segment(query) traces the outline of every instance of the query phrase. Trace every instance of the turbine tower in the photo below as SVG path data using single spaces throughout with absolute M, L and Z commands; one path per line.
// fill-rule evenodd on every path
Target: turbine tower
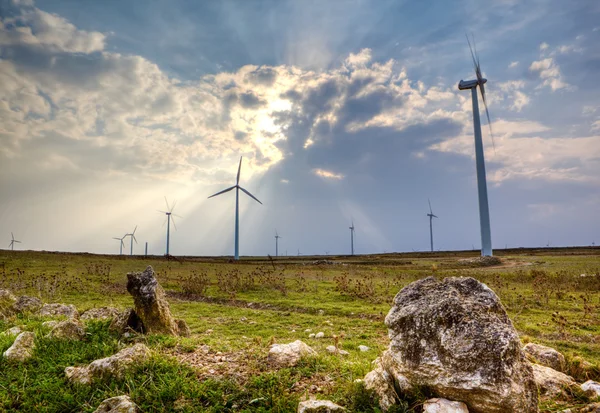
M 434 250 L 433 241 L 433 237 L 432 222 L 433 218 L 438 218 L 437 216 L 433 214 L 431 204 L 429 198 L 428 200 L 430 211 L 430 213 L 426 215 L 429 217 L 430 223 L 430 242 L 431 252 L 435 251 Z
M 167 257 L 169 255 L 170 235 L 170 223 L 172 222 L 175 229 L 176 230 L 177 229 L 175 223 L 174 218 L 175 216 L 179 218 L 181 218 L 181 217 L 173 213 L 176 204 L 176 200 L 171 207 L 169 205 L 166 196 L 165 198 L 165 202 L 167 207 L 167 211 L 157 211 L 165 214 L 167 218 L 167 230 L 166 249 L 166 253 Z
M 120 250 L 119 255 L 122 255 L 122 251 L 124 246 L 124 241 L 123 241 L 127 235 L 126 235 L 121 238 L 115 237 L 112 238 L 120 241 Z
M 278 235 L 277 230 L 276 231 L 275 237 L 276 245 L 276 257 L 278 257 L 278 239 L 281 238 L 283 238 Z
M 236 197 L 235 220 L 235 235 L 234 258 L 235 260 L 239 260 L 239 190 L 241 190 L 260 204 L 263 204 L 248 191 L 239 185 L 240 176 L 242 160 L 242 156 L 240 159 L 236 181 L 236 185 L 228 188 L 208 197 L 208 199 L 216 196 L 230 191 L 236 188 Z
M 491 136 L 491 124 L 485 94 L 484 84 L 488 81 L 482 75 L 478 56 L 475 48 L 475 54 L 467 35 L 467 39 L 475 68 L 476 79 L 465 81 L 461 80 L 458 85 L 459 90 L 471 90 L 472 99 L 474 130 L 475 150 L 479 205 L 480 226 L 482 245 L 481 256 L 493 256 L 491 238 L 491 234 L 489 210 L 485 167 L 484 152 L 482 138 L 478 102 L 477 89 L 479 86 L 485 109 Z
M 352 219 L 352 224 L 350 228 L 349 226 L 351 237 L 351 255 L 354 255 L 354 232 L 355 228 Z
M 130 254 L 132 257 L 133 253 L 133 243 L 134 239 L 137 245 L 137 240 L 135 237 L 135 233 L 137 229 L 137 224 L 132 233 L 126 234 L 125 233 L 125 237 L 129 236 L 131 237 L 130 242 Z
M 19 241 L 14 238 L 14 235 L 11 231 L 11 241 L 9 245 L 9 249 L 10 247 L 13 252 L 14 250 L 14 244 L 17 243 L 21 243 L 21 241 Z

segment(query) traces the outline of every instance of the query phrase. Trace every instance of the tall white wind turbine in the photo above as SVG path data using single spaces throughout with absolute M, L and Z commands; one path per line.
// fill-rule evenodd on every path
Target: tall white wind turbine
M 176 200 L 171 207 L 169 205 L 166 196 L 165 198 L 165 202 L 167 207 L 167 211 L 157 211 L 166 215 L 167 230 L 166 249 L 166 253 L 167 257 L 169 254 L 170 248 L 169 250 L 170 244 L 170 225 L 172 221 L 175 230 L 177 229 L 175 223 L 174 218 L 175 216 L 179 218 L 181 218 L 181 217 L 173 213 L 176 204 Z
M 239 260 L 239 191 L 241 190 L 260 204 L 263 203 L 260 201 L 248 191 L 239 185 L 240 176 L 242 160 L 242 156 L 240 159 L 236 181 L 236 185 L 233 186 L 214 194 L 207 198 L 211 198 L 230 191 L 236 188 L 236 197 L 235 220 L 235 235 L 234 258 L 235 260 Z
M 349 226 L 351 237 L 351 255 L 354 255 L 354 234 L 355 228 L 352 219 L 352 223 L 350 228 Z
M 431 204 L 429 198 L 428 200 L 430 211 L 430 213 L 426 215 L 429 217 L 430 223 L 430 242 L 431 252 L 435 251 L 434 250 L 433 241 L 433 237 L 432 222 L 433 218 L 438 218 L 437 216 L 433 214 Z
M 14 244 L 17 243 L 21 243 L 21 241 L 19 241 L 14 238 L 14 235 L 11 231 L 11 242 L 9 244 L 9 248 L 14 251 Z
M 122 255 L 122 251 L 124 246 L 124 239 L 125 239 L 127 235 L 124 236 L 120 238 L 116 237 L 113 237 L 113 239 L 121 241 L 120 242 L 120 250 L 119 255 Z
M 484 153 L 481 130 L 478 102 L 477 89 L 479 87 L 484 105 L 491 135 L 491 124 L 485 94 L 485 90 L 484 85 L 488 80 L 483 78 L 481 72 L 479 58 L 475 49 L 475 54 L 467 35 L 468 42 L 475 69 L 476 79 L 465 81 L 461 80 L 458 85 L 459 90 L 471 90 L 472 99 L 474 130 L 475 150 L 478 190 L 480 226 L 482 246 L 481 253 L 482 256 L 493 256 L 491 237 L 491 231 L 485 167 Z
M 278 257 L 278 239 L 283 237 L 279 236 L 277 230 L 276 231 L 275 237 L 276 245 L 276 257 Z
M 125 237 L 129 236 L 130 237 L 130 254 L 132 257 L 133 253 L 133 245 L 134 239 L 137 245 L 137 240 L 135 237 L 135 233 L 137 229 L 137 224 L 132 233 L 126 234 Z

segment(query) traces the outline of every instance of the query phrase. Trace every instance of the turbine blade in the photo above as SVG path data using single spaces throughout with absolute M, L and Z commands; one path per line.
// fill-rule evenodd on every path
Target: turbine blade
M 478 86 L 480 86 L 480 90 L 482 97 L 488 122 L 488 126 L 490 130 L 490 134 L 492 141 L 494 152 L 495 154 L 495 144 L 492 129 L 490 117 L 486 99 L 485 96 L 485 91 L 484 84 L 482 83 Z
M 174 217 L 171 215 L 170 218 L 172 222 L 175 229 L 176 231 L 177 229 L 177 227 L 175 223 Z
M 164 197 L 167 208 L 167 211 L 170 211 L 170 209 L 166 196 Z
M 212 195 L 207 198 L 211 198 L 224 193 L 229 191 L 235 188 L 236 188 L 237 185 L 235 185 L 233 186 L 228 188 Z
M 472 58 L 476 71 L 477 73 L 478 65 L 478 61 L 476 60 L 470 40 L 467 33 L 466 35 L 465 33 L 470 50 Z
M 255 200 L 259 203 L 262 204 L 262 202 L 260 201 L 254 196 L 249 192 L 243 188 L 241 187 L 238 188 L 240 189 Z
M 20 241 L 14 240 L 16 241 L 13 242 L 20 243 L 22 242 Z
M 236 182 L 236 185 L 239 185 L 240 176 L 242 160 L 242 157 L 240 157 L 240 160 L 238 170 Z
M 180 218 L 184 218 L 183 217 L 176 214 L 171 214 L 172 216 Z
M 168 212 L 164 211 L 158 210 L 156 211 L 163 214 L 166 214 Z
M 135 233 L 137 229 L 137 224 L 136 227 L 135 227 L 133 232 L 132 235 L 135 234 Z
M 121 238 L 113 237 L 113 239 L 117 240 L 121 240 Z
M 433 217 L 438 218 L 437 216 L 432 214 Z
M 136 238 L 132 233 L 132 237 L 136 244 L 138 243 Z
M 175 200 L 170 210 L 168 211 L 172 213 L 173 209 L 174 210 L 176 203 L 177 205 L 177 200 L 176 202 Z
M 430 213 L 433 214 L 431 205 L 430 200 L 428 197 L 429 209 L 430 207 Z

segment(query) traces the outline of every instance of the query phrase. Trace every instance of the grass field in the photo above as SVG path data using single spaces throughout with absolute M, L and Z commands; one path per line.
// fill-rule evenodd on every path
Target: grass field
M 126 378 L 83 387 L 67 384 L 63 372 L 66 366 L 85 363 L 112 354 L 128 342 L 108 332 L 106 323 L 89 323 L 86 342 L 61 342 L 44 338 L 43 320 L 33 316 L 0 320 L 0 331 L 19 324 L 38 332 L 37 355 L 24 365 L 15 365 L 0 359 L 0 411 L 91 412 L 104 398 L 127 393 L 146 411 L 295 411 L 299 399 L 311 395 L 336 401 L 354 411 L 378 411 L 371 397 L 353 382 L 371 370 L 371 363 L 388 345 L 387 330 L 383 322 L 395 294 L 408 283 L 427 276 L 471 276 L 490 286 L 500 297 L 524 342 L 532 341 L 554 347 L 569 359 L 569 372 L 579 380 L 600 378 L 600 248 L 543 249 L 497 251 L 504 263 L 496 267 L 478 267 L 463 260 L 477 252 L 392 254 L 348 257 L 282 257 L 278 259 L 246 258 L 235 264 L 224 258 L 178 257 L 177 261 L 158 257 L 120 256 L 35 252 L 0 251 L 0 288 L 7 288 L 17 295 L 34 295 L 46 302 L 74 303 L 80 311 L 99 306 L 132 307 L 132 300 L 126 290 L 126 272 L 139 271 L 152 264 L 169 298 L 174 316 L 185 319 L 192 330 L 192 338 L 153 337 L 131 337 L 130 342 L 142 340 L 157 351 L 151 361 L 132 370 Z M 297 368 L 271 370 L 265 362 L 270 343 L 288 343 L 300 338 L 320 353 L 318 357 L 305 361 Z M 563 403 L 543 402 L 541 411 L 555 411 L 582 403 L 574 398 Z M 344 357 L 327 353 L 324 348 L 334 343 L 351 354 Z M 409 402 L 398 411 L 418 411 L 418 400 Z M 578 356 L 595 365 L 596 369 L 582 371 Z M 7 337 L 0 337 L 0 351 L 5 351 L 13 341 Z M 309 338 L 309 333 L 325 332 L 325 339 Z M 358 350 L 359 344 L 371 347 L 366 353 Z

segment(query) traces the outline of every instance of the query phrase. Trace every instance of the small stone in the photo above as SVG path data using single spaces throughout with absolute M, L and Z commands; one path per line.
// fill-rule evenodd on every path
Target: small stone
M 49 317 L 54 317 L 61 316 L 73 319 L 79 317 L 79 313 L 74 305 L 70 305 L 60 304 L 55 303 L 53 304 L 44 304 L 41 308 L 39 312 L 40 316 Z
M 9 315 L 12 311 L 14 305 L 17 301 L 17 298 L 8 290 L 4 289 L 0 289 L 0 315 L 5 315 L 5 316 Z
M 6 359 L 14 361 L 22 362 L 32 357 L 35 346 L 34 340 L 36 335 L 32 332 L 21 332 L 16 338 L 11 347 L 6 350 L 3 355 Z
M 565 356 L 553 348 L 533 343 L 528 343 L 523 348 L 524 352 L 532 362 L 548 367 L 561 372 L 564 372 L 565 364 Z
M 177 328 L 178 335 L 182 337 L 190 337 L 191 335 L 191 331 L 185 320 L 180 319 L 176 319 L 175 321 Z
M 213 333 L 213 329 L 208 329 L 204 332 L 207 334 L 209 334 Z
M 312 334 L 309 334 L 309 338 L 315 338 L 315 334 L 314 333 L 310 333 Z
M 324 309 L 323 311 L 322 309 L 318 311 L 319 315 L 324 315 L 325 314 Z
M 33 313 L 39 311 L 42 306 L 41 300 L 35 297 L 27 296 L 20 296 L 17 300 L 12 307 L 12 311 L 16 313 L 28 313 L 26 312 Z
M 586 395 L 592 399 L 598 397 L 600 397 L 600 383 L 597 382 L 592 380 L 587 381 L 581 385 L 581 389 L 586 393 Z
M 312 331 L 309 327 L 308 329 L 305 329 L 304 332 L 306 333 L 310 333 Z
M 532 364 L 534 380 L 541 394 L 549 396 L 556 396 L 562 394 L 565 388 L 576 386 L 576 383 L 572 377 L 545 366 L 536 364 Z
M 80 318 L 83 320 L 111 320 L 118 316 L 120 312 L 117 308 L 111 307 L 100 307 L 98 308 L 92 308 L 85 311 L 81 314 Z
M 315 338 L 320 339 L 320 338 L 324 338 L 325 336 L 324 332 L 318 332 L 315 336 Z
M 240 322 L 246 322 L 247 320 L 247 318 L 245 317 L 241 317 L 240 320 Z
M 370 347 L 369 347 L 365 345 L 359 345 L 358 347 L 359 351 L 364 352 L 366 352 L 370 350 Z
M 600 402 L 596 402 L 588 405 L 579 410 L 578 413 L 600 413 Z
M 295 340 L 297 341 L 287 344 L 275 344 L 271 345 L 267 359 L 269 363 L 277 367 L 291 367 L 297 365 L 301 358 L 307 356 L 316 355 L 317 353 L 310 347 L 300 340 Z
M 337 349 L 338 350 L 334 345 L 331 345 L 326 347 L 326 351 L 328 351 L 330 353 L 337 353 Z
M 51 329 L 55 327 L 59 322 L 55 320 L 50 320 L 42 323 L 42 327 L 48 328 Z
M 69 367 L 65 368 L 65 375 L 70 382 L 82 384 L 89 384 L 98 379 L 110 377 L 114 377 L 118 378 L 122 376 L 125 370 L 146 360 L 150 354 L 149 348 L 143 344 L 139 343 L 131 347 L 125 348 L 112 356 L 96 360 L 86 366 L 76 367 Z
M 328 400 L 307 400 L 299 403 L 297 413 L 319 413 L 342 412 L 346 410 L 346 409 Z
M 1 333 L 2 336 L 15 336 L 19 335 L 22 331 L 20 327 L 16 326 L 15 326 Z
M 441 398 L 434 398 L 428 400 L 424 402 L 423 407 L 423 413 L 469 413 L 467 406 L 463 402 L 451 401 Z
M 103 401 L 93 413 L 141 413 L 141 411 L 136 404 L 132 401 L 130 397 L 126 395 L 122 395 L 124 396 L 119 396 L 110 398 Z
M 83 325 L 78 321 L 66 320 L 58 323 L 53 327 L 48 336 L 52 338 L 62 339 L 69 340 L 81 340 L 85 338 L 85 329 Z

